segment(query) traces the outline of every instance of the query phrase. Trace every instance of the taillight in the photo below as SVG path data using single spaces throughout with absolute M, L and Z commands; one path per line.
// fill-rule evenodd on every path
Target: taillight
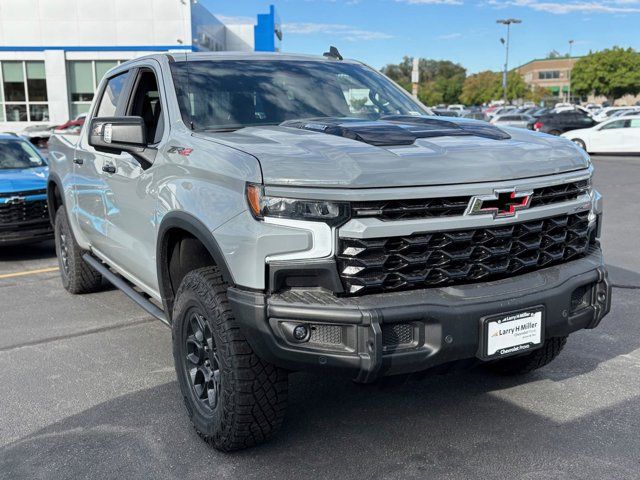
M 542 128 L 543 125 L 542 122 L 538 121 L 534 123 L 534 128 L 537 132 L 538 131 Z

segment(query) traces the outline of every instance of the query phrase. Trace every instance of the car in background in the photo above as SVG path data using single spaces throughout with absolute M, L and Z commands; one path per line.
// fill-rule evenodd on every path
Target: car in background
M 539 132 L 551 134 L 556 136 L 571 130 L 589 128 L 593 126 L 597 123 L 591 116 L 587 115 L 580 111 L 576 110 L 558 112 L 551 112 L 533 119 L 526 127 Z
M 48 177 L 48 168 L 46 160 L 34 146 L 27 140 L 15 134 L 0 134 L 0 246 L 47 240 L 53 237 L 53 231 L 50 223 L 47 202 L 46 186 Z
M 466 111 L 461 113 L 461 118 L 473 119 L 474 120 L 486 121 L 487 119 L 485 114 L 480 110 L 472 110 L 470 111 Z
M 48 141 L 55 128 L 47 124 L 39 124 L 37 125 L 32 125 L 25 128 L 20 134 L 22 137 L 26 138 L 39 148 L 45 148 Z
M 518 108 L 517 107 L 509 105 L 501 107 L 500 107 L 490 112 L 485 112 L 486 114 L 489 118 L 493 118 L 495 116 L 503 115 L 514 111 Z
M 593 118 L 598 122 L 603 122 L 609 119 L 614 115 L 622 111 L 631 111 L 636 107 L 630 106 L 619 106 L 617 107 L 606 107 L 601 110 L 596 114 L 593 115 Z
M 627 116 L 631 116 L 640 115 L 640 107 L 630 107 L 629 109 L 619 110 L 614 112 L 610 117 L 612 119 L 614 118 L 618 118 Z
M 527 128 L 528 124 L 535 118 L 527 114 L 516 113 L 507 113 L 507 114 L 495 116 L 488 122 L 497 126 L 503 126 L 523 128 Z
M 70 133 L 70 130 L 76 129 L 79 132 L 84 124 L 85 120 L 84 117 L 79 119 L 70 120 L 63 124 L 55 127 L 54 133 Z
M 454 117 L 459 117 L 461 113 L 461 112 L 455 110 L 439 109 L 433 109 L 432 107 L 431 111 L 437 116 Z
M 575 130 L 564 133 L 562 136 L 569 139 L 589 153 L 640 153 L 640 113 L 634 116 L 622 118 L 615 118 L 596 125 L 590 128 Z
M 465 105 L 459 104 L 452 104 L 447 107 L 447 110 L 452 110 L 460 112 L 465 111 L 466 109 Z

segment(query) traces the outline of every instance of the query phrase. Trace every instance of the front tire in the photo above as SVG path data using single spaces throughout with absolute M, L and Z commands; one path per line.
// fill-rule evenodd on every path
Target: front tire
M 584 141 L 578 138 L 574 138 L 573 140 L 572 138 L 572 142 L 578 146 L 583 150 L 585 151 L 587 150 L 586 145 Z
M 253 446 L 263 442 L 278 430 L 284 419 L 288 388 L 287 372 L 262 360 L 255 354 L 240 330 L 233 316 L 226 295 L 227 286 L 216 266 L 193 270 L 184 277 L 176 295 L 172 327 L 173 351 L 178 380 L 188 414 L 198 434 L 216 449 L 229 452 Z
M 102 276 L 88 264 L 84 260 L 82 256 L 85 252 L 77 243 L 69 224 L 65 208 L 61 206 L 56 213 L 54 224 L 54 234 L 56 254 L 57 255 L 61 279 L 63 286 L 67 291 L 73 294 L 80 294 L 93 292 L 99 289 L 102 283 Z
M 542 347 L 526 355 L 512 357 L 499 360 L 486 364 L 486 368 L 496 373 L 508 375 L 512 375 L 525 374 L 545 366 L 555 359 L 562 351 L 568 338 L 564 336 L 547 339 Z

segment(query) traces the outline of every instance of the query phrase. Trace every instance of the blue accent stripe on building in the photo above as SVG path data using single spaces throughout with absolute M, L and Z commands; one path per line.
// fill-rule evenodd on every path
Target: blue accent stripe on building
M 0 52 L 39 52 L 47 50 L 57 50 L 83 52 L 104 51 L 156 51 L 179 50 L 192 50 L 192 45 L 134 45 L 130 46 L 0 46 Z

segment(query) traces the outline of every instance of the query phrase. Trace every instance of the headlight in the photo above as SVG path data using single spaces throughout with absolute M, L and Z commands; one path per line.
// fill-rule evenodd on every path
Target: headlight
M 336 225 L 345 221 L 349 215 L 349 208 L 348 203 L 311 200 L 276 197 L 265 196 L 262 185 L 248 184 L 246 190 L 247 201 L 253 216 L 257 219 L 261 220 L 267 217 L 272 217 L 311 221 L 321 221 L 331 225 Z

